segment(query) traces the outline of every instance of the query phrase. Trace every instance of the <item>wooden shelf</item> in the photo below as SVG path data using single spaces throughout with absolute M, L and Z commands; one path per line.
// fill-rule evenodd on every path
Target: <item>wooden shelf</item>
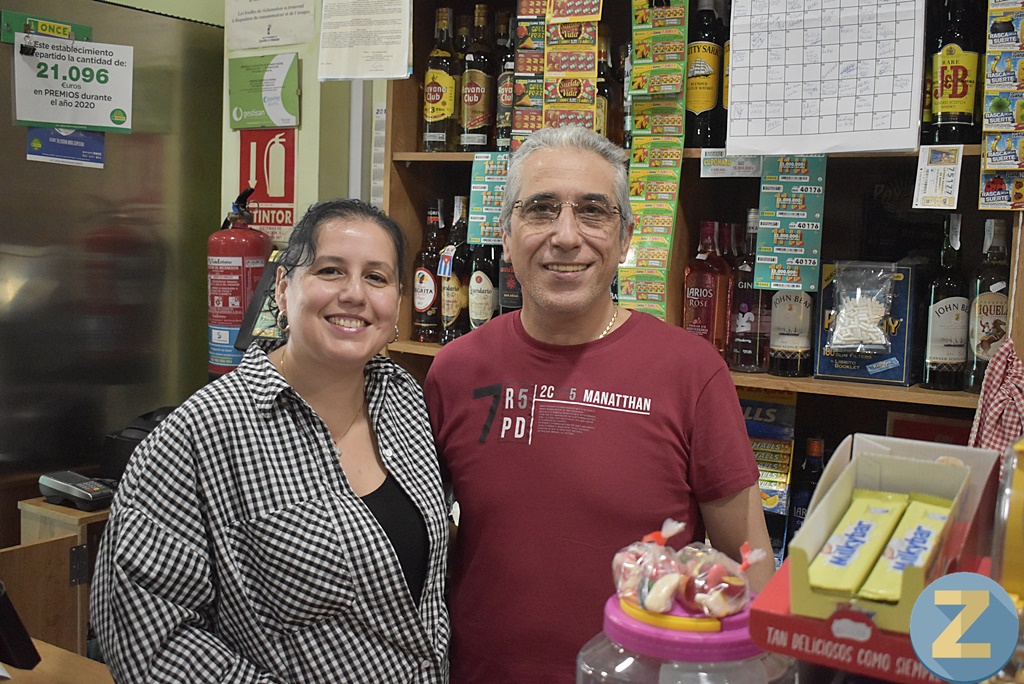
M 473 152 L 395 152 L 392 157 L 393 161 L 416 162 L 473 162 Z M 853 158 L 918 158 L 918 151 L 912 150 L 910 151 L 878 152 L 848 152 L 831 154 L 827 155 L 832 159 Z M 964 157 L 976 157 L 980 155 L 981 145 L 964 145 Z M 701 148 L 685 148 L 684 153 L 684 158 L 691 159 L 699 159 L 701 155 Z
M 965 392 L 948 392 L 924 389 L 919 386 L 903 387 L 848 381 L 839 381 L 810 378 L 784 378 L 761 373 L 742 373 L 732 372 L 731 376 L 735 385 L 742 388 L 763 389 L 884 401 L 970 409 L 977 409 L 978 396 Z M 434 357 L 442 347 L 438 344 L 424 343 L 403 340 L 388 345 L 388 352 Z
M 978 395 L 965 392 L 948 392 L 925 389 L 917 385 L 908 387 L 883 385 L 862 382 L 827 380 L 811 378 L 787 378 L 774 376 L 763 373 L 738 373 L 731 373 L 734 384 L 738 387 L 775 390 L 893 402 L 909 403 L 970 409 L 977 409 Z

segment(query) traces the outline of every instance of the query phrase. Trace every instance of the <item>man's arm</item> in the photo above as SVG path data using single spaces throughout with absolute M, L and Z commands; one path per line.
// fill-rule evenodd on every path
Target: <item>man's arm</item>
M 759 489 L 756 484 L 738 492 L 700 505 L 701 514 L 712 546 L 741 562 L 740 548 L 743 543 L 749 541 L 751 548 L 762 548 L 767 557 L 747 568 L 747 574 L 751 589 L 755 594 L 762 590 L 775 570 L 773 553 L 764 517 Z

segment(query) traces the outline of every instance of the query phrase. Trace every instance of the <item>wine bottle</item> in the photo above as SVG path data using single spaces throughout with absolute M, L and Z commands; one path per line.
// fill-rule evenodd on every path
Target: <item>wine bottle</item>
M 468 223 L 468 197 L 456 195 L 454 203 L 453 222 L 445 248 L 442 250 L 438 272 L 441 283 L 441 320 L 442 326 L 440 340 L 441 345 L 447 344 L 470 330 L 468 303 L 468 290 L 471 271 L 472 249 L 467 241 Z
M 456 107 L 458 60 L 455 58 L 449 30 L 450 8 L 442 7 L 437 10 L 435 26 L 435 44 L 428 57 L 427 68 L 424 80 L 423 119 L 424 121 L 423 150 L 429 152 L 455 151 L 458 120 Z
M 473 255 L 468 291 L 468 298 L 469 318 L 471 329 L 476 329 L 498 315 L 499 299 L 499 275 L 500 245 L 477 245 Z
M 1007 261 L 1007 221 L 1000 219 L 986 219 L 985 227 L 984 257 L 969 284 L 969 328 L 967 358 L 967 366 L 964 376 L 964 391 L 979 393 L 988 363 L 1006 338 L 1009 321 L 1008 298 L 1009 268 Z
M 684 276 L 684 298 L 683 327 L 708 341 L 725 357 L 729 342 L 730 330 L 730 309 L 732 289 L 732 270 L 716 249 L 715 240 L 717 222 L 703 221 L 701 225 L 701 239 L 697 254 L 687 265 Z
M 486 4 L 476 4 L 474 11 L 474 30 L 473 41 L 465 55 L 462 79 L 462 108 L 460 124 L 460 149 L 465 152 L 474 151 L 484 151 L 492 149 L 493 139 L 495 88 L 494 82 L 495 72 L 495 58 L 487 38 L 487 28 L 488 8 Z
M 443 211 L 443 200 L 435 199 L 428 204 L 424 245 L 416 257 L 414 269 L 413 298 L 412 341 L 438 343 L 440 331 L 440 318 L 439 305 L 440 295 L 437 278 L 437 271 L 440 259 L 441 240 L 440 223 L 440 216 Z
M 769 349 L 769 374 L 786 377 L 802 377 L 811 375 L 813 368 L 813 342 L 814 296 L 808 292 L 793 290 L 779 290 L 772 295 Z
M 771 313 L 772 291 L 754 288 L 754 268 L 756 261 L 756 249 L 759 221 L 758 209 L 752 208 L 748 212 L 743 254 L 739 257 L 735 270 L 732 311 L 732 338 L 728 363 L 730 369 L 742 372 L 767 372 L 769 363 L 769 348 L 771 325 Z
M 933 79 L 932 113 L 935 143 L 973 143 L 980 139 L 980 128 L 976 119 L 977 100 L 976 91 L 979 68 L 980 36 L 972 22 L 968 0 L 947 0 L 945 21 L 940 22 L 941 30 L 932 59 Z
M 944 390 L 962 390 L 967 357 L 968 320 L 969 302 L 967 295 L 967 285 L 959 270 L 959 255 L 961 216 L 953 212 L 946 219 L 939 271 L 929 284 L 929 303 L 924 365 L 922 386 L 927 389 Z
M 521 286 L 516 277 L 512 264 L 501 258 L 499 264 L 499 309 L 502 314 L 522 308 L 522 291 Z
M 699 0 L 697 12 L 690 26 L 687 50 L 685 141 L 686 147 L 722 147 L 724 143 L 724 133 L 721 138 L 715 109 L 719 103 L 720 72 L 722 63 L 722 49 L 721 36 L 715 26 L 714 0 Z
M 498 36 L 497 41 L 499 48 L 498 68 L 499 72 L 496 85 L 496 121 L 495 150 L 509 152 L 511 147 L 513 105 L 514 101 L 515 53 L 514 42 L 510 37 L 515 34 L 514 18 L 507 12 L 499 12 L 497 16 L 498 26 Z

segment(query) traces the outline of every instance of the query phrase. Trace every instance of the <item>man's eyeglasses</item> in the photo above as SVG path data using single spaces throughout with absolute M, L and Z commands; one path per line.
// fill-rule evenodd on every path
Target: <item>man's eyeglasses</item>
M 604 233 L 620 221 L 621 213 L 619 208 L 602 199 L 585 199 L 579 202 L 564 201 L 542 198 L 518 200 L 512 205 L 528 228 L 543 230 L 551 226 L 560 216 L 563 206 L 571 206 L 577 224 L 582 231 L 593 233 Z

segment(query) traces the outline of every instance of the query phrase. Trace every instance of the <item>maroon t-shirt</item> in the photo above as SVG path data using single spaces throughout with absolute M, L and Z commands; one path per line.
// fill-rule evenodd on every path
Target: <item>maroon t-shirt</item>
M 615 591 L 610 565 L 617 550 L 660 528 L 666 517 L 687 522 L 686 530 L 670 541 L 675 548 L 705 536 L 697 504 L 718 499 L 756 484 L 758 474 L 733 382 L 722 359 L 708 342 L 646 314 L 634 312 L 624 324 L 603 339 L 583 345 L 561 346 L 540 343 L 527 336 L 517 313 L 503 315 L 443 348 L 432 363 L 424 389 L 439 453 L 460 505 L 460 524 L 453 561 L 450 604 L 452 626 L 451 677 L 452 684 L 574 683 L 575 657 L 582 646 L 601 631 L 603 603 Z

